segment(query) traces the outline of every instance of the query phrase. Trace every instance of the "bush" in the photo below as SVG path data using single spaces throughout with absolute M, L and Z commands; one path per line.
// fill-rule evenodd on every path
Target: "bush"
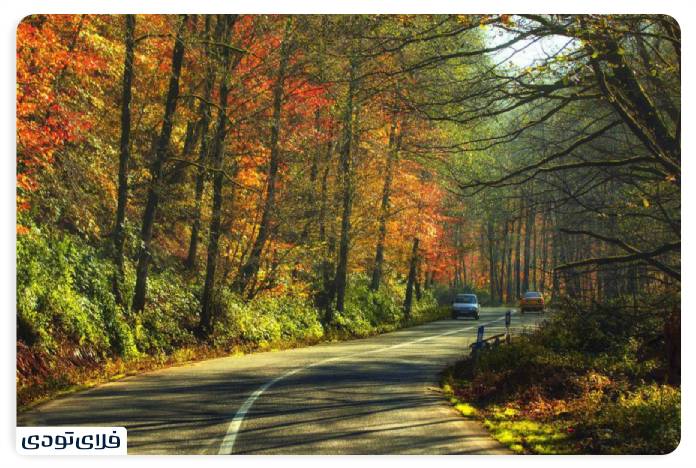
M 619 299 L 605 304 L 593 304 L 589 305 L 567 300 L 562 301 L 557 312 L 544 327 L 542 339 L 547 346 L 557 350 L 573 349 L 592 354 L 608 353 L 621 354 L 632 338 L 641 336 L 643 341 L 660 338 L 664 319 L 667 314 L 648 306 L 642 309 L 630 307 Z M 644 303 L 648 305 L 648 297 Z
M 546 450 L 597 453 L 658 454 L 671 452 L 680 441 L 680 388 L 659 384 L 665 381 L 665 356 L 661 346 L 662 323 L 669 314 L 649 307 L 644 309 L 626 307 L 619 302 L 581 307 L 566 301 L 566 307 L 555 312 L 533 333 L 515 337 L 511 344 L 483 350 L 476 361 L 468 358 L 455 365 L 445 376 L 455 395 L 480 407 L 484 420 L 494 420 L 497 407 L 515 408 L 516 414 L 507 418 L 505 424 L 521 430 L 516 439 L 530 441 L 534 432 L 526 426 L 527 422 L 541 423 L 556 431 L 566 428 L 571 436 L 564 438 L 563 446 L 519 446 L 520 450 L 540 453 Z M 490 423 L 491 429 L 503 427 Z
M 126 373 L 130 369 L 150 368 L 166 363 L 221 354 L 226 351 L 250 350 L 315 343 L 325 337 L 321 312 L 305 299 L 307 292 L 284 289 L 282 296 L 261 295 L 247 302 L 225 288 L 218 288 L 213 299 L 214 332 L 208 341 L 200 341 L 196 335 L 200 317 L 199 287 L 202 278 L 183 275 L 174 260 L 158 262 L 160 270 L 153 268 L 148 277 L 146 304 L 142 312 L 130 314 L 117 304 L 112 289 L 115 270 L 108 239 L 103 250 L 88 244 L 77 236 L 60 231 L 42 230 L 26 220 L 23 225 L 29 227 L 17 238 L 17 333 L 18 339 L 17 376 L 18 399 L 23 404 L 73 385 Z M 385 282 L 379 292 L 370 291 L 365 275 L 355 275 L 350 278 L 345 311 L 334 316 L 340 337 L 363 336 L 394 329 L 403 324 L 404 285 Z M 418 321 L 438 318 L 433 295 L 425 290 L 420 301 L 413 301 L 413 320 Z M 126 259 L 123 293 L 127 299 L 133 296 L 135 276 L 134 266 Z
M 354 274 L 349 277 L 349 284 L 346 294 L 344 318 L 349 322 L 353 319 L 356 323 L 366 322 L 370 328 L 378 327 L 382 325 L 393 325 L 399 323 L 403 318 L 403 298 L 405 294 L 405 287 L 395 287 L 387 281 L 383 281 L 378 291 L 373 291 L 369 288 L 370 280 L 365 274 Z
M 444 315 L 438 307 L 438 303 L 432 290 L 425 289 L 421 289 L 421 297 L 413 303 L 412 317 L 414 321 L 419 322 L 426 321 L 430 319 L 434 320 L 449 317 L 449 307 Z
M 198 315 L 200 307 L 199 302 L 189 285 L 183 282 L 180 276 L 169 270 L 151 274 L 148 279 L 148 299 L 143 311 L 135 316 L 136 326 L 136 341 L 138 349 L 149 354 L 170 354 L 178 348 L 190 346 L 196 343 L 194 332 L 196 328 Z
M 53 235 L 33 227 L 17 238 L 17 328 L 18 338 L 28 344 L 48 352 L 55 351 L 61 342 L 67 342 L 90 350 L 103 356 L 113 351 L 127 357 L 137 355 L 130 327 L 125 320 L 123 311 L 116 303 L 111 290 L 112 264 L 100 257 L 95 249 L 68 235 Z
M 674 450 L 680 442 L 680 427 L 681 393 L 679 389 L 663 385 L 652 384 L 639 387 L 635 390 L 622 393 L 616 401 L 607 401 L 598 409 L 593 418 L 588 418 L 583 424 L 595 445 L 594 450 L 611 453 L 652 454 L 665 454 Z
M 245 304 L 236 294 L 224 289 L 218 296 L 218 319 L 216 323 L 213 338 L 214 345 L 229 348 L 236 344 L 240 344 L 255 347 L 265 347 L 283 342 L 315 342 L 323 337 L 323 329 L 319 320 L 319 313 L 312 305 L 301 299 L 293 296 L 276 297 L 268 296 L 261 296 Z
M 338 327 L 354 336 L 366 336 L 372 334 L 394 330 L 403 324 L 404 318 L 403 306 L 406 288 L 404 284 L 391 282 L 385 278 L 378 291 L 373 291 L 369 288 L 370 280 L 365 274 L 354 274 L 349 277 L 349 285 L 346 296 L 344 311 L 335 313 L 335 320 Z M 432 292 L 428 290 L 422 289 L 419 301 L 414 297 L 411 314 L 411 322 L 418 323 L 430 319 L 442 318 L 441 311 L 437 310 L 437 302 Z

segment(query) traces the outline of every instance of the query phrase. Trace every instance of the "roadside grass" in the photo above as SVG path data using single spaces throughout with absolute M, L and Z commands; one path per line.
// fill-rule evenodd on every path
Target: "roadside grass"
M 546 424 L 526 419 L 518 420 L 508 417 L 484 419 L 484 426 L 490 431 L 494 438 L 507 446 L 516 453 L 555 454 L 569 454 L 575 452 L 569 442 L 569 438 L 556 424 Z
M 490 432 L 491 436 L 517 454 L 568 454 L 577 453 L 572 444 L 572 439 L 562 423 L 546 423 L 519 417 L 519 411 L 511 406 L 505 406 L 491 405 L 487 407 L 477 407 L 456 397 L 452 386 L 444 382 L 442 386 L 443 391 L 455 409 L 465 418 L 480 421 L 486 429 Z
M 439 307 L 431 290 L 423 288 L 413 302 L 410 320 L 405 320 L 403 306 L 406 285 L 402 279 L 385 275 L 378 291 L 371 291 L 369 277 L 359 273 L 350 274 L 343 312 L 334 310 L 329 325 L 325 311 L 316 305 L 323 287 L 323 279 L 315 275 L 316 284 L 290 283 L 245 299 L 225 285 L 219 286 L 213 299 L 214 330 L 207 337 L 199 337 L 201 275 L 183 270 L 178 260 L 162 261 L 148 278 L 148 300 L 142 312 L 134 313 L 117 301 L 113 286 L 115 270 L 108 240 L 94 245 L 75 235 L 26 221 L 26 232 L 17 239 L 17 312 L 16 377 L 17 405 L 20 410 L 59 395 L 139 373 L 211 358 L 308 346 L 322 342 L 362 338 L 446 317 L 447 309 Z M 132 297 L 135 283 L 135 264 L 126 258 L 121 294 L 125 298 Z
M 663 328 L 654 326 L 655 314 L 643 316 L 644 324 L 635 318 L 630 325 L 612 330 L 606 320 L 616 320 L 621 311 L 615 308 L 613 316 L 606 316 L 606 310 L 583 310 L 583 321 L 574 321 L 574 310 L 569 310 L 556 314 L 533 333 L 515 337 L 510 344 L 483 350 L 475 362 L 470 355 L 446 369 L 442 377 L 443 392 L 456 409 L 465 417 L 479 420 L 495 439 L 519 454 L 664 454 L 673 451 L 680 442 L 681 392 L 678 386 L 666 385 L 666 365 L 658 347 L 651 350 L 656 337 L 644 332 L 651 329 L 658 337 Z M 624 328 L 639 328 L 643 334 L 634 334 Z M 590 329 L 603 331 L 592 335 Z
M 133 359 L 124 359 L 120 357 L 108 358 L 102 361 L 73 363 L 69 358 L 55 360 L 52 367 L 54 375 L 43 378 L 39 377 L 34 381 L 26 379 L 17 382 L 17 408 L 20 413 L 31 409 L 53 399 L 88 389 L 106 383 L 120 380 L 127 377 L 167 368 L 185 365 L 205 360 L 225 357 L 240 356 L 257 352 L 268 352 L 310 346 L 321 342 L 316 340 L 302 342 L 297 340 L 291 342 L 263 343 L 257 346 L 236 345 L 230 348 L 216 348 L 205 345 L 193 346 L 177 349 L 170 354 L 142 355 Z
M 205 344 L 188 346 L 176 349 L 170 353 L 153 355 L 142 354 L 135 358 L 110 357 L 103 360 L 93 359 L 75 359 L 75 350 L 70 347 L 64 347 L 51 360 L 50 373 L 39 374 L 35 373 L 35 378 L 17 379 L 17 411 L 22 413 L 54 399 L 127 377 L 166 368 L 185 365 L 204 360 L 263 352 L 271 352 L 305 347 L 328 342 L 348 341 L 373 336 L 423 324 L 448 317 L 449 308 L 440 306 L 418 310 L 411 320 L 378 328 L 372 328 L 368 332 L 358 335 L 342 329 L 329 330 L 320 338 L 250 342 L 216 347 Z M 31 361 L 45 361 L 49 359 L 35 350 L 21 349 L 21 344 L 18 348 L 18 355 L 25 359 L 29 353 Z

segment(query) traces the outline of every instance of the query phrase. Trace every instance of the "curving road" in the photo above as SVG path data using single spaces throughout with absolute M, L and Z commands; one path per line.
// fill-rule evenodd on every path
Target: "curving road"
M 133 454 L 503 454 L 509 452 L 488 436 L 478 423 L 461 418 L 436 389 L 438 376 L 444 366 L 460 357 L 475 338 L 477 325 L 486 324 L 486 337 L 504 331 L 504 308 L 483 308 L 479 322 L 468 319 L 439 321 L 370 338 L 290 350 L 215 359 L 129 377 L 46 403 L 29 412 L 18 415 L 17 426 L 57 426 L 61 425 L 124 426 L 128 429 L 128 453 Z M 538 314 L 512 315 L 512 330 L 532 326 L 542 318 Z

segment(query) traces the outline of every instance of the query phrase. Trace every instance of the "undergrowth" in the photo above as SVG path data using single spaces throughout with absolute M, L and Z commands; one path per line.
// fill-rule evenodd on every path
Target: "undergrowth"
M 618 303 L 582 307 L 568 303 L 533 333 L 513 338 L 511 344 L 483 350 L 476 362 L 469 356 L 446 370 L 443 379 L 445 391 L 463 414 L 480 419 L 495 438 L 517 453 L 554 454 L 590 453 L 597 454 L 664 454 L 673 451 L 680 442 L 680 414 L 681 392 L 678 385 L 667 384 L 669 371 L 665 354 L 664 322 L 674 298 L 661 298 L 664 310 L 630 308 Z
M 214 332 L 206 340 L 199 340 L 197 332 L 201 278 L 188 276 L 175 265 L 163 265 L 153 269 L 148 280 L 148 300 L 143 312 L 135 314 L 118 305 L 112 291 L 113 263 L 106 250 L 101 250 L 73 235 L 48 231 L 29 225 L 28 231 L 17 238 L 17 386 L 18 406 L 22 408 L 60 393 L 126 375 L 169 365 L 217 356 L 310 345 L 323 341 L 364 337 L 444 317 L 447 311 L 438 307 L 431 291 L 423 290 L 420 299 L 415 301 L 410 321 L 405 320 L 402 308 L 405 286 L 395 281 L 384 281 L 378 292 L 370 291 L 365 275 L 351 275 L 344 312 L 335 311 L 333 324 L 321 323 L 325 313 L 316 308 L 307 292 L 289 287 L 281 294 L 262 294 L 247 302 L 226 288 L 219 288 L 215 297 Z M 134 285 L 134 266 L 127 260 L 124 296 L 131 297 Z

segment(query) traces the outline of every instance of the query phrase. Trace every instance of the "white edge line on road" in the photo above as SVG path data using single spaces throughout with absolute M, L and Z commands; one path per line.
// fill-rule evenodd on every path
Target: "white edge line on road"
M 328 363 L 361 355 L 371 354 L 394 349 L 437 338 L 471 330 L 479 327 L 489 325 L 504 320 L 504 316 L 497 319 L 479 325 L 453 330 L 436 335 L 431 335 L 407 342 L 397 344 L 362 352 L 353 353 L 348 355 L 324 359 L 303 367 L 297 368 L 287 372 L 267 382 L 251 394 L 238 410 L 230 422 L 227 429 L 226 434 L 218 450 L 218 455 L 225 455 L 232 454 L 235 445 L 236 439 L 246 415 L 258 398 L 268 389 L 278 382 L 288 377 L 307 369 Z

